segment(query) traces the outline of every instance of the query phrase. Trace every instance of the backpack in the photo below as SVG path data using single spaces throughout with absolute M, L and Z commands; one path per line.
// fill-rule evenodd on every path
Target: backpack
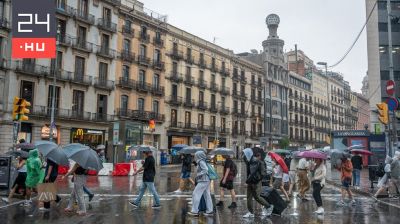
M 381 162 L 378 166 L 377 170 L 376 171 L 376 175 L 379 177 L 383 177 L 385 174 L 384 166 Z
M 260 161 L 256 160 L 251 162 L 250 163 L 249 165 L 250 173 L 246 181 L 247 184 L 255 184 L 259 183 L 262 179 L 261 166 L 260 168 L 261 164 Z
M 208 169 L 208 173 L 207 173 L 210 179 L 211 180 L 215 180 L 219 179 L 219 177 L 217 173 L 213 167 L 212 167 L 210 163 L 206 162 Z

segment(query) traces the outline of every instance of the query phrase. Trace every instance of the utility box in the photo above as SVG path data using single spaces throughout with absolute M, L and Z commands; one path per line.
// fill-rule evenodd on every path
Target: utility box
M 2 189 L 6 189 L 8 190 L 10 186 L 11 174 L 11 165 L 12 167 L 11 160 L 12 156 L 0 156 L 0 188 Z

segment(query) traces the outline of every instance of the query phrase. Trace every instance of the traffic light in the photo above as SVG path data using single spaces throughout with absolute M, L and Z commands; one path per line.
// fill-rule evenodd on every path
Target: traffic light
M 29 120 L 28 116 L 26 116 L 30 111 L 26 108 L 32 105 L 29 102 L 24 99 L 16 97 L 14 97 L 13 106 L 13 111 L 12 116 L 13 120 L 20 121 L 25 121 Z
M 389 121 L 388 112 L 388 105 L 384 102 L 380 103 L 378 103 L 377 106 L 379 115 L 378 119 L 379 117 L 380 122 L 386 125 L 387 125 Z
M 154 130 L 155 128 L 155 121 L 156 120 L 153 119 L 149 120 L 149 126 L 150 130 Z

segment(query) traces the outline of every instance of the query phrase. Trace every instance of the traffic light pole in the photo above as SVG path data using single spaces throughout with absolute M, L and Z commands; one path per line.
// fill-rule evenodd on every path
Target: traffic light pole
M 391 1 L 387 0 L 387 10 L 388 36 L 388 40 L 389 70 L 389 75 L 390 79 L 394 81 L 394 75 L 393 58 L 393 54 L 392 47 L 393 49 L 392 42 L 392 30 L 391 23 L 392 19 L 391 10 Z M 396 145 L 398 141 L 397 132 L 397 126 L 396 128 L 397 119 L 395 113 L 395 111 L 393 111 L 392 122 L 392 127 L 393 139 L 392 143 L 396 143 Z M 394 153 L 394 148 L 393 144 L 390 144 L 392 156 Z M 396 85 L 394 85 L 394 94 L 396 97 Z M 389 120 L 390 118 L 390 111 L 389 113 Z M 389 129 L 389 134 L 390 132 L 390 127 Z

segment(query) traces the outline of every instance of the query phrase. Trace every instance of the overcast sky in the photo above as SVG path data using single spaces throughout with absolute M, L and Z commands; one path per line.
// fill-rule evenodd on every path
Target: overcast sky
M 285 41 L 285 51 L 293 50 L 295 44 L 309 56 L 315 63 L 319 61 L 327 61 L 328 65 L 336 63 L 350 46 L 366 20 L 365 0 L 233 0 L 141 0 L 145 7 L 159 13 L 168 15 L 168 22 L 173 25 L 209 41 L 216 37 L 216 44 L 232 50 L 236 53 L 247 52 L 251 49 L 262 50 L 261 42 L 268 37 L 268 30 L 265 24 L 265 17 L 272 13 L 279 14 L 281 22 L 278 31 L 279 37 Z M 366 75 L 367 67 L 366 31 L 364 31 L 361 37 L 352 51 L 343 62 L 331 70 L 343 73 L 345 78 L 350 84 L 353 91 L 360 92 L 362 78 Z

